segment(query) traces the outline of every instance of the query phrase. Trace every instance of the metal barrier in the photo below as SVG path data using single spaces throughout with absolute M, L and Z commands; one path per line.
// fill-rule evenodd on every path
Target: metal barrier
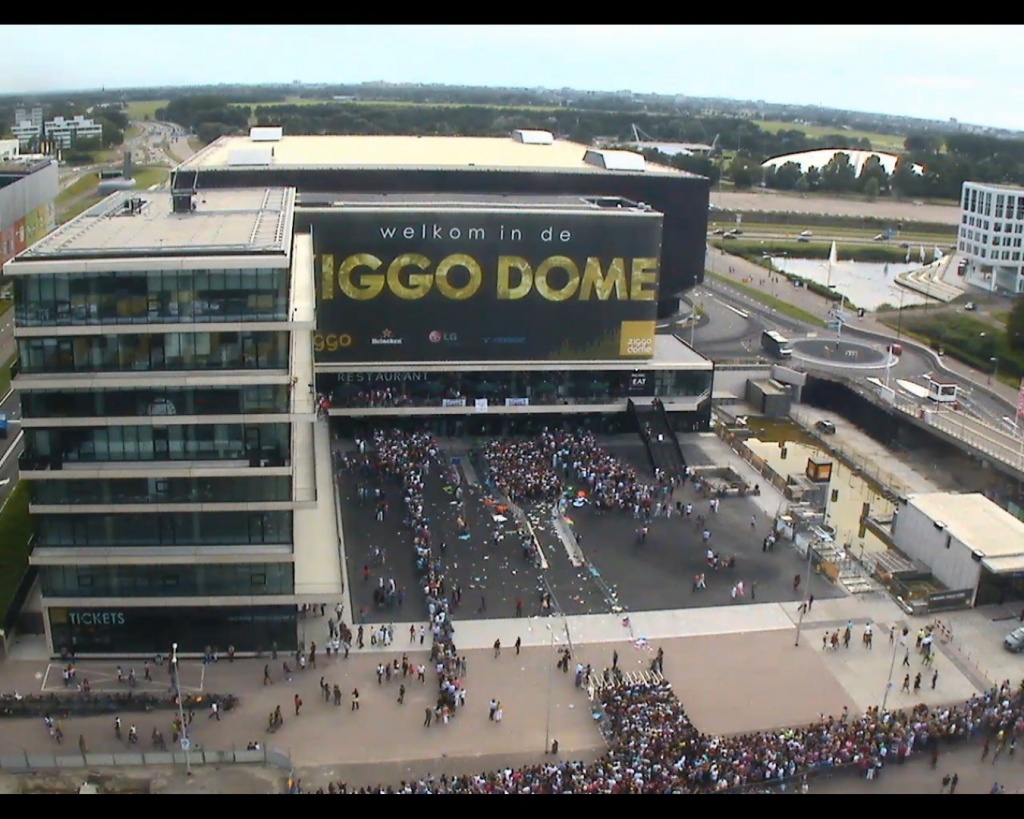
M 162 765 L 186 765 L 186 761 L 193 766 L 204 765 L 247 764 L 266 765 L 283 770 L 292 770 L 292 763 L 287 753 L 276 749 L 263 748 L 259 750 L 226 750 L 218 751 L 202 749 L 193 750 L 188 755 L 183 751 L 126 752 L 110 753 L 44 754 L 25 751 L 15 755 L 8 754 L 0 756 L 0 770 L 12 773 L 111 767 L 146 767 Z

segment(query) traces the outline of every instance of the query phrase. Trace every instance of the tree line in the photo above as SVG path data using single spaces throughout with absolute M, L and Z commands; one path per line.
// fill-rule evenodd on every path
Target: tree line
M 803 170 L 793 162 L 774 169 L 761 168 L 766 158 L 817 149 L 873 150 L 869 138 L 839 133 L 813 137 L 795 127 L 772 132 L 761 128 L 756 120 L 722 116 L 704 117 L 689 114 L 571 108 L 462 103 L 412 104 L 342 101 L 302 104 L 258 105 L 237 102 L 230 97 L 204 94 L 175 98 L 156 117 L 192 128 L 205 143 L 225 134 L 245 134 L 250 124 L 283 127 L 285 134 L 503 136 L 516 128 L 533 128 L 551 131 L 560 137 L 590 145 L 598 138 L 630 146 L 635 126 L 653 141 L 717 143 L 718 157 L 668 156 L 649 148 L 644 151 L 650 159 L 717 180 L 722 175 L 740 188 L 760 186 L 804 192 L 860 193 L 870 198 L 892 194 L 908 197 L 958 198 L 964 180 L 1024 185 L 1024 141 L 957 133 L 942 135 L 926 133 L 908 135 L 893 174 L 889 174 L 874 157 L 858 172 L 843 152 L 822 167 Z M 924 173 L 913 172 L 913 164 L 923 165 Z M 730 162 L 721 161 L 722 153 L 731 155 Z

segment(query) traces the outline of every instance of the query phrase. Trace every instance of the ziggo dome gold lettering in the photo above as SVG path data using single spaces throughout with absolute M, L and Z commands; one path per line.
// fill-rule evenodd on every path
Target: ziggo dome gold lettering
M 544 259 L 534 268 L 527 259 L 517 256 L 499 256 L 496 265 L 496 293 L 499 300 L 520 300 L 534 291 L 546 301 L 560 302 L 575 298 L 581 300 L 655 301 L 657 292 L 658 259 L 654 258 L 611 259 L 604 268 L 599 257 L 588 257 L 582 267 L 568 257 L 556 255 Z M 340 293 L 351 300 L 362 301 L 376 299 L 386 290 L 402 300 L 423 299 L 435 287 L 443 297 L 456 301 L 471 300 L 480 290 L 484 281 L 484 270 L 477 260 L 467 254 L 450 254 L 435 265 L 424 255 L 411 253 L 398 256 L 386 265 L 382 259 L 371 254 L 357 254 L 347 257 L 336 266 L 334 255 L 321 255 L 321 300 L 334 300 Z M 452 273 L 456 269 L 462 271 L 454 284 Z

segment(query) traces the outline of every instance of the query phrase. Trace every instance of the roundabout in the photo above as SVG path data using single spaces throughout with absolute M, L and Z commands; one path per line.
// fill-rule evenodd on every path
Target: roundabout
M 825 339 L 804 339 L 791 342 L 794 358 L 827 366 L 854 369 L 881 369 L 897 361 L 889 353 L 868 344 L 854 341 Z

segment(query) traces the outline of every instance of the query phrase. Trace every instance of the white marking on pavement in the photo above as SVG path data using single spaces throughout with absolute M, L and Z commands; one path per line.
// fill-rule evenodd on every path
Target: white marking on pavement
M 0 468 L 2 468 L 6 462 L 13 453 L 17 445 L 24 436 L 24 431 L 20 430 L 18 434 L 8 447 L 8 449 L 0 459 Z

